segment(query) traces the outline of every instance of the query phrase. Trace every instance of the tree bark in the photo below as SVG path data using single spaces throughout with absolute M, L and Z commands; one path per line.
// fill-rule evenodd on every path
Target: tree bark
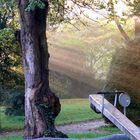
M 21 38 L 22 52 L 24 68 L 25 80 L 25 128 L 24 139 L 30 139 L 44 136 L 55 137 L 67 137 L 66 135 L 56 130 L 54 125 L 55 117 L 59 114 L 61 107 L 59 100 L 59 98 L 52 92 L 51 91 L 49 87 L 49 70 L 48 66 L 49 60 L 49 56 L 46 35 L 46 20 L 48 9 L 48 2 L 47 0 L 43 0 L 41 1 L 45 3 L 45 8 L 43 9 L 36 8 L 35 10 L 28 11 L 24 10 L 26 9 L 28 4 L 28 0 L 19 0 L 19 6 L 21 29 Z

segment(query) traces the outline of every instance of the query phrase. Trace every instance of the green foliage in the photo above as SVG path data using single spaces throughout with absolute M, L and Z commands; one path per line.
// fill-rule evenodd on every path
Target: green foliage
M 13 77 L 13 79 L 15 75 L 11 75 L 13 70 L 12 68 L 13 66 L 13 68 L 18 66 L 19 65 L 21 61 L 20 62 L 19 50 L 20 52 L 19 47 L 16 42 L 14 35 L 14 30 L 10 28 L 6 28 L 2 30 L 0 30 L 0 79 L 1 83 L 4 83 L 8 81 Z M 16 84 L 19 82 L 17 81 L 15 84 Z
M 15 0 L 9 0 L 11 1 L 7 0 L 0 0 L 0 30 L 7 27 L 8 26 L 13 26 L 14 24 L 13 25 L 14 22 L 13 21 L 15 20 L 17 7 L 16 8 Z
M 40 8 L 41 9 L 45 8 L 45 4 L 40 0 L 29 0 L 28 7 L 27 5 L 26 11 L 29 11 L 37 9 L 35 8 Z
M 19 93 L 16 91 L 11 95 L 13 95 L 10 99 L 5 102 L 10 106 L 6 108 L 5 113 L 7 115 L 12 116 L 10 115 L 19 116 L 23 116 L 24 114 L 24 93 Z
M 0 92 L 2 95 L 2 97 L 4 97 L 3 95 L 6 93 L 5 90 L 11 88 L 13 88 L 18 85 L 22 85 L 23 83 L 23 75 L 17 71 L 17 67 L 19 67 L 21 63 L 20 50 L 20 49 L 15 39 L 14 34 L 14 29 L 10 28 L 5 28 L 1 30 L 0 31 Z
M 110 0 L 106 1 L 100 0 L 96 1 L 98 0 L 87 0 L 87 1 L 83 3 L 83 1 L 76 1 L 75 4 L 77 4 L 80 10 L 80 7 L 89 7 L 87 8 L 91 10 L 91 11 L 97 9 L 100 11 L 101 10 L 105 10 L 105 14 L 102 15 L 109 21 L 107 22 L 109 22 L 115 19 L 113 18 L 116 17 L 123 23 L 125 23 L 130 16 L 132 17 L 133 16 L 139 16 L 140 10 L 140 4 L 139 0 Z M 118 8 L 121 7 L 120 9 Z M 127 8 L 122 8 L 125 7 Z
M 131 8 L 131 13 L 132 11 L 133 15 L 138 15 L 139 17 L 140 8 L 140 4 L 139 0 L 126 0 L 126 4 Z
M 51 26 L 56 25 L 61 23 L 65 20 L 66 20 L 64 17 L 65 13 L 65 9 L 66 10 L 64 6 L 65 6 L 65 1 L 63 0 L 51 0 L 49 4 L 50 8 L 48 15 L 48 24 Z
M 17 9 L 16 5 L 15 0 L 10 0 L 12 1 L 6 0 L 0 0 L 0 90 L 1 98 L 0 102 L 1 102 L 9 97 L 9 89 L 19 85 L 23 84 L 23 74 L 22 74 L 17 70 L 17 66 L 19 69 L 21 61 L 20 52 L 20 48 L 17 42 L 16 43 L 15 35 L 14 37 L 15 30 L 18 26 L 17 19 Z

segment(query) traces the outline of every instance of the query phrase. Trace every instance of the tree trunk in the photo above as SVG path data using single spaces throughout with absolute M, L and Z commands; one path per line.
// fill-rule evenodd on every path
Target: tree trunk
M 55 118 L 59 113 L 61 108 L 59 100 L 59 98 L 55 96 L 55 94 L 50 90 L 49 85 L 49 67 L 48 69 L 49 57 L 48 48 L 46 38 L 46 20 L 48 9 L 48 4 L 47 0 L 41 0 L 45 3 L 45 8 L 43 9 L 36 8 L 35 10 L 28 11 L 24 10 L 26 9 L 28 4 L 28 0 L 19 0 L 19 7 L 21 23 L 21 38 L 22 52 L 24 68 L 25 80 L 25 131 L 24 138 L 26 139 L 30 139 L 44 136 L 55 137 L 67 137 L 66 135 L 56 130 L 55 127 L 54 122 Z

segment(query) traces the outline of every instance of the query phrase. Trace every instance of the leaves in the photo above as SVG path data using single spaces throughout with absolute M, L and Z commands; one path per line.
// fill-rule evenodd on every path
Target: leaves
M 19 55 L 20 53 L 18 52 L 20 52 L 18 44 L 16 42 L 14 35 L 14 30 L 10 28 L 5 28 L 1 30 L 0 31 L 0 85 L 8 86 L 12 86 L 17 85 L 19 84 L 22 78 L 14 71 L 15 68 L 20 65 L 21 61 L 21 59 Z
M 129 1 L 131 0 L 126 0 L 126 4 L 131 8 L 131 12 L 136 15 L 139 15 L 140 13 L 140 4 L 139 0 L 133 0 Z
M 41 9 L 45 8 L 45 4 L 40 0 L 29 0 L 29 3 L 26 9 L 26 11 L 31 11 L 37 9 L 35 8 L 40 8 Z
M 66 13 L 67 9 L 65 6 L 65 4 L 64 0 L 53 0 L 49 2 L 49 10 L 50 8 L 48 15 L 48 19 L 49 23 L 51 26 L 56 25 L 61 23 L 65 20 L 66 20 L 64 17 Z
M 17 8 L 16 6 L 17 6 L 15 2 L 15 0 L 10 0 L 12 1 L 6 0 L 0 0 L 0 30 L 4 28 L 6 28 L 7 24 L 8 26 L 12 26 L 10 25 L 14 26 L 12 25 L 14 20 L 16 16 L 16 12 Z

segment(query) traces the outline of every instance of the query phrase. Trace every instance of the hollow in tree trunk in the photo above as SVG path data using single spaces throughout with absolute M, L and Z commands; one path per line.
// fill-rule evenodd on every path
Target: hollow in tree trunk
M 54 123 L 56 117 L 59 113 L 61 108 L 59 100 L 59 98 L 50 90 L 49 85 L 49 70 L 48 66 L 49 60 L 49 56 L 47 43 L 46 36 L 46 20 L 48 9 L 48 4 L 47 0 L 43 0 L 41 1 L 45 3 L 45 8 L 43 9 L 36 8 L 36 9 L 31 11 L 27 11 L 25 10 L 28 4 L 28 0 L 19 0 L 19 5 L 21 28 L 21 40 L 22 52 L 24 68 L 25 80 L 25 131 L 24 138 L 26 139 L 30 139 L 44 136 L 55 137 L 68 137 L 64 134 L 56 130 Z

